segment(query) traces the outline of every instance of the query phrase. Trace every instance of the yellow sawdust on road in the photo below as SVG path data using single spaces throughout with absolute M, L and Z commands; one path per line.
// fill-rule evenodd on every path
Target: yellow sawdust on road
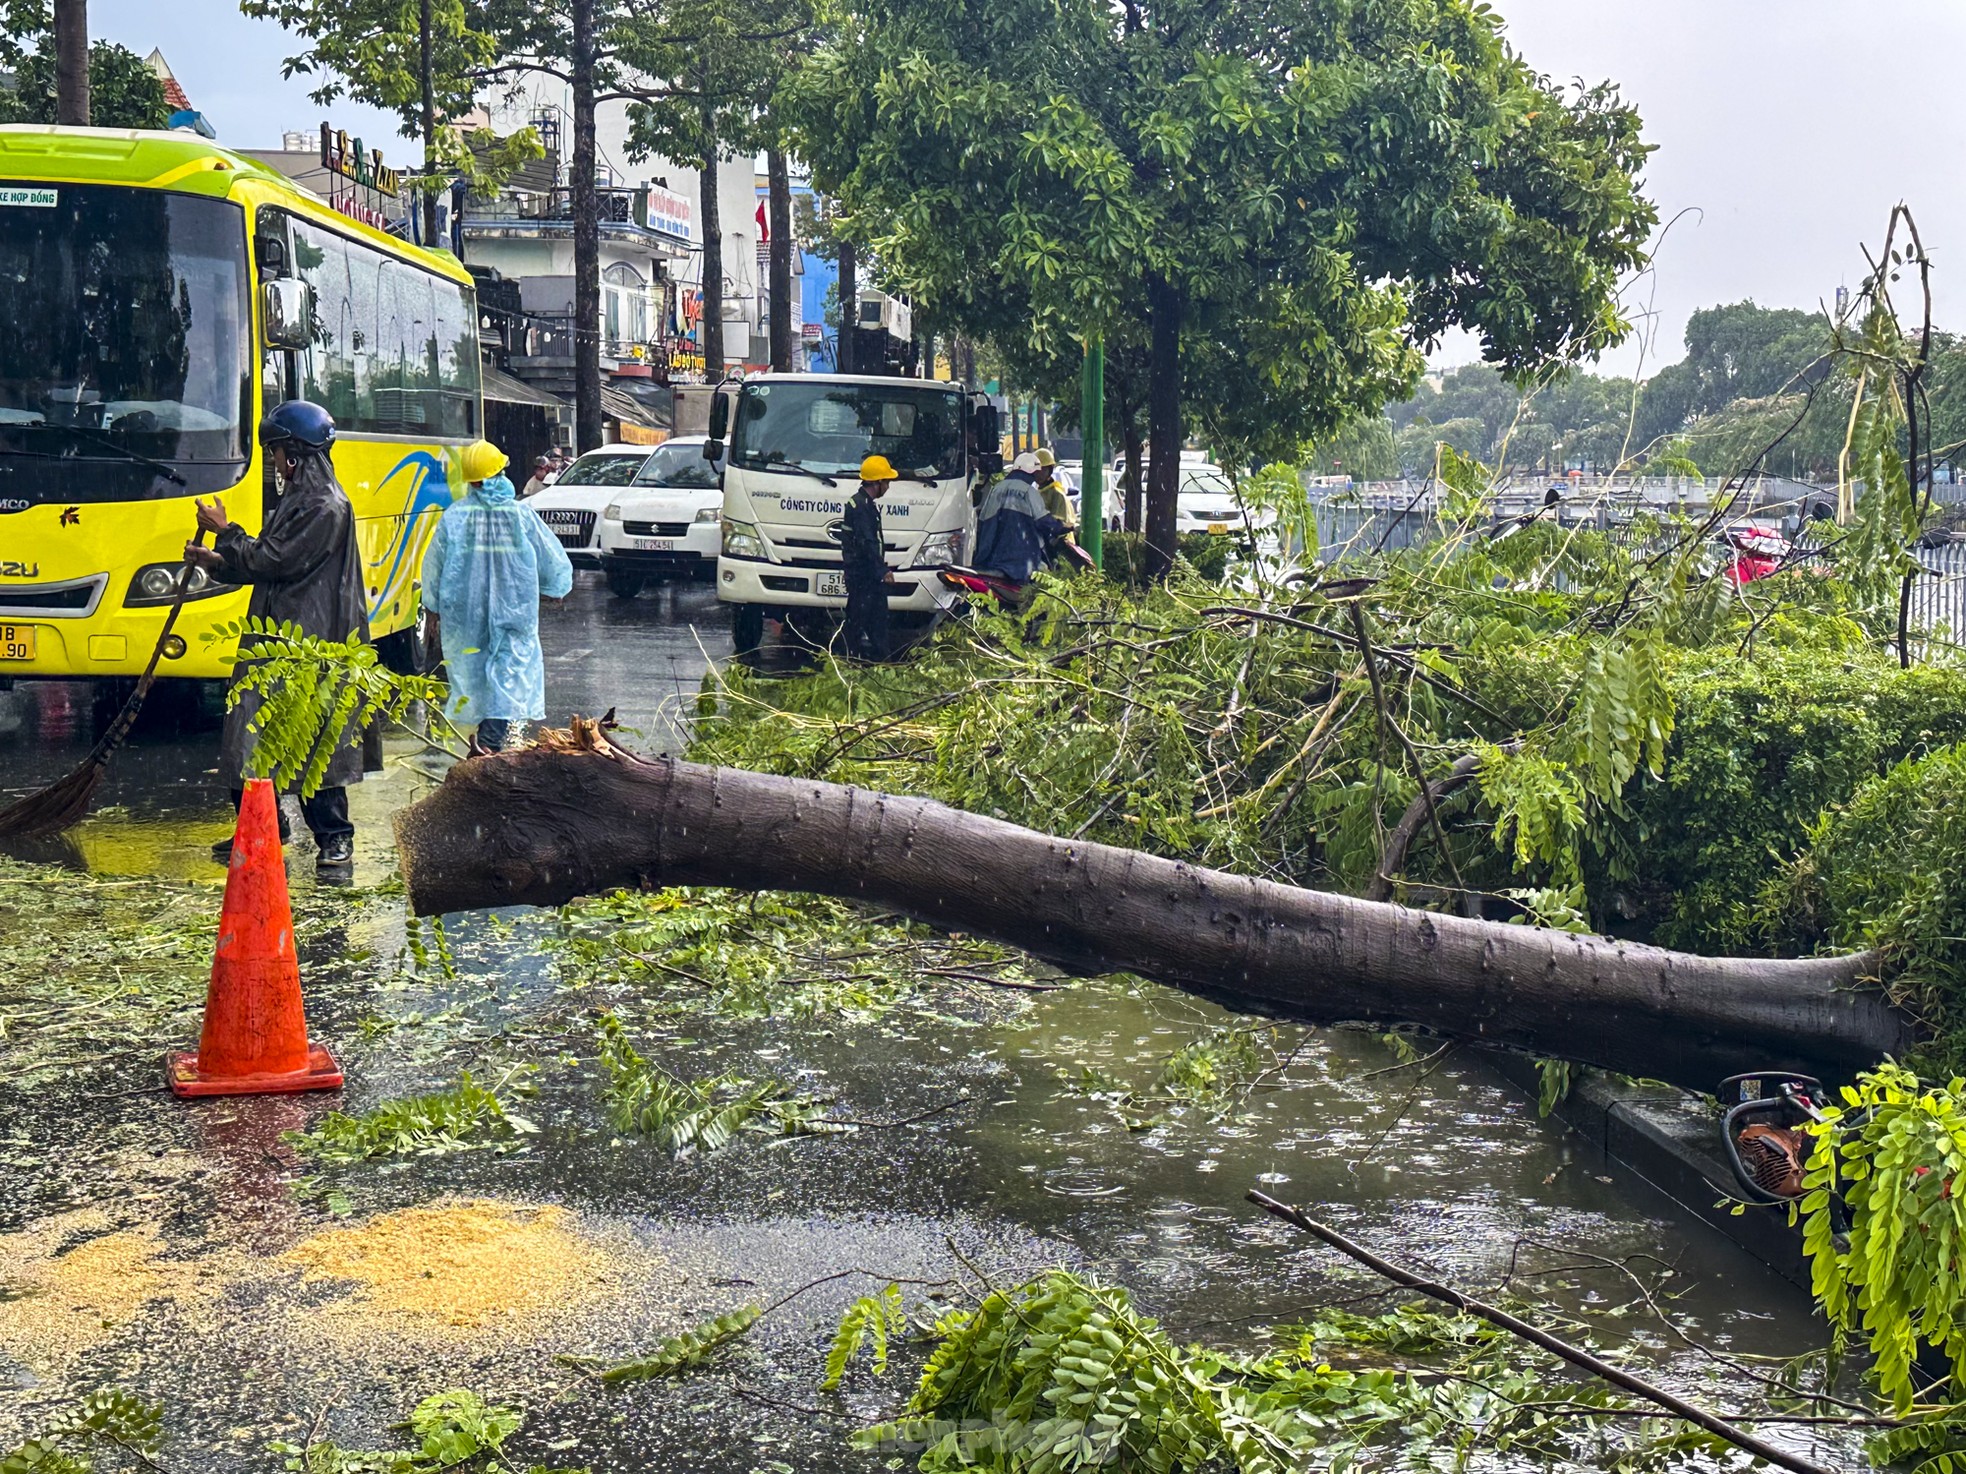
M 294 1246 L 282 1258 L 305 1269 L 308 1283 L 329 1279 L 351 1281 L 359 1288 L 338 1311 L 404 1317 L 425 1329 L 506 1326 L 575 1308 L 611 1290 L 611 1256 L 579 1229 L 566 1209 L 467 1199 L 392 1212 L 355 1226 L 325 1230 Z
M 19 1233 L 0 1237 L 0 1352 L 42 1372 L 53 1370 L 112 1337 L 152 1302 L 179 1302 L 203 1293 L 200 1283 L 207 1276 L 198 1263 L 161 1258 L 166 1247 L 153 1224 L 113 1231 L 111 1218 L 100 1209 L 86 1209 L 41 1220 Z

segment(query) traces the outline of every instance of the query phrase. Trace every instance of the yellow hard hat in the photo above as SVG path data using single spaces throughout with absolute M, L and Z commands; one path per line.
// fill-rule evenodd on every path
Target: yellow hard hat
M 1036 452 L 1038 466 L 1055 466 L 1058 461 L 1052 449 L 1040 447 Z
M 502 472 L 509 463 L 509 456 L 487 440 L 478 440 L 465 448 L 462 454 L 462 471 L 464 480 L 469 483 L 479 483 Z
M 864 459 L 860 469 L 860 480 L 864 482 L 883 482 L 898 479 L 898 474 L 887 458 L 881 455 L 871 455 Z

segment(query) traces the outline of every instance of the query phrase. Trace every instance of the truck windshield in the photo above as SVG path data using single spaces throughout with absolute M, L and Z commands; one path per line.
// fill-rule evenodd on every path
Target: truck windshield
M 964 474 L 963 400 L 959 392 L 897 380 L 893 385 L 760 382 L 745 385 L 738 400 L 730 452 L 731 465 L 760 470 L 789 466 L 824 475 L 856 474 L 867 455 L 884 455 L 904 477 L 941 478 Z
M 0 499 L 11 502 L 116 500 L 184 494 L 233 484 L 248 453 L 245 421 L 250 411 L 250 318 L 243 210 L 227 202 L 154 190 L 104 186 L 0 183 Z M 158 460 L 177 466 L 184 485 L 161 475 Z

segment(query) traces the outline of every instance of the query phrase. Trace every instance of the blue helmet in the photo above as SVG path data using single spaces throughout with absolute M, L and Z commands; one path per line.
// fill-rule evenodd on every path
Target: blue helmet
M 298 454 L 325 450 L 332 444 L 335 436 L 334 420 L 325 409 L 309 401 L 292 400 L 280 404 L 265 417 L 260 428 L 260 438 L 263 448 L 286 443 Z

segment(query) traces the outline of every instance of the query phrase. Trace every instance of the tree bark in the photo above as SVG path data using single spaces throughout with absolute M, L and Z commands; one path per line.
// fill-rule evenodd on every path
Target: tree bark
M 1145 530 L 1145 501 L 1143 479 L 1144 448 L 1143 439 L 1137 417 L 1125 416 L 1122 420 L 1122 436 L 1125 459 L 1123 474 L 1124 498 L 1124 531 L 1138 535 Z
M 775 149 L 767 154 L 770 245 L 768 290 L 770 305 L 770 360 L 773 371 L 788 372 L 793 368 L 794 347 L 791 316 L 792 272 L 791 268 L 792 228 L 791 193 L 787 158 L 783 150 Z
M 601 306 L 598 198 L 596 180 L 595 28 L 593 0 L 571 0 L 571 57 L 573 152 L 569 183 L 573 233 L 574 276 L 572 329 L 575 390 L 575 440 L 578 453 L 596 449 L 604 440 L 600 361 Z
M 590 723 L 577 721 L 571 737 L 456 765 L 436 792 L 399 813 L 396 826 L 411 903 L 420 915 L 516 904 L 552 905 L 615 888 L 690 884 L 807 892 L 862 900 L 943 928 L 994 938 L 1076 973 L 1134 972 L 1237 1008 L 1319 1024 L 1416 1025 L 1446 1037 L 1509 1047 L 1704 1089 L 1741 1068 L 1793 1069 L 1839 1078 L 1908 1046 L 1913 1026 L 1879 991 L 1862 985 L 1876 958 L 1852 956 L 1785 961 L 1704 958 L 1600 938 L 1419 911 L 1252 879 L 1113 847 L 1059 839 L 921 799 L 628 754 Z
M 707 143 L 704 157 L 700 162 L 700 211 L 703 222 L 701 267 L 702 277 L 702 302 L 701 333 L 707 383 L 720 383 L 726 372 L 723 329 L 723 251 L 719 191 L 719 152 L 714 133 L 714 112 L 706 79 L 701 121 Z
M 432 66 L 432 0 L 420 0 L 419 15 L 420 110 L 423 156 L 424 188 L 422 192 L 422 243 L 429 248 L 436 244 L 437 222 L 437 203 L 435 194 L 429 186 L 433 177 L 436 126 Z
M 839 247 L 839 266 L 838 289 L 840 318 L 836 352 L 836 370 L 841 373 L 857 372 L 857 357 L 853 350 L 857 313 L 858 277 L 857 249 L 852 242 L 842 240 Z
M 55 0 L 54 17 L 56 56 L 56 122 L 62 125 L 88 126 L 91 119 L 88 22 L 86 0 Z
M 1149 457 L 1145 515 L 1148 576 L 1157 579 L 1165 577 L 1174 559 L 1177 543 L 1176 522 L 1182 436 L 1180 338 L 1183 303 L 1177 287 L 1155 276 L 1148 284 L 1150 318 Z

